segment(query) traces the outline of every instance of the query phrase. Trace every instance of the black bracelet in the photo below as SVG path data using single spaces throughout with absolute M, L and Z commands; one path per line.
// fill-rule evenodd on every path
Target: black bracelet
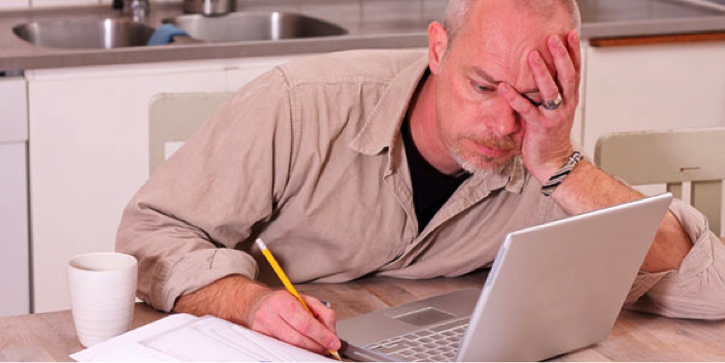
M 541 191 L 544 196 L 550 196 L 554 191 L 563 181 L 566 177 L 581 159 L 582 158 L 580 152 L 574 151 L 565 164 L 551 176 L 547 182 L 543 185 Z

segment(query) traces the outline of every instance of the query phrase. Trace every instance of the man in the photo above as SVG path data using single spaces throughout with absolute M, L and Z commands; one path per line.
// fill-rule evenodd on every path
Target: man
M 342 282 L 369 274 L 411 278 L 460 275 L 491 264 L 503 236 L 509 231 L 640 198 L 640 194 L 609 176 L 575 153 L 569 137 L 577 104 L 581 64 L 576 3 L 572 0 L 452 0 L 447 10 L 445 30 L 439 23 L 430 24 L 428 55 L 410 51 L 360 51 L 319 56 L 278 67 L 243 88 L 149 180 L 127 207 L 118 235 L 117 248 L 140 259 L 139 296 L 158 309 L 218 316 L 319 353 L 339 349 L 334 312 L 313 298 L 305 297 L 317 319 L 312 319 L 288 293 L 271 289 L 256 280 L 275 281 L 252 241 L 261 235 L 294 282 Z M 677 200 L 668 212 L 626 302 L 632 308 L 671 316 L 725 318 L 725 250 L 700 214 Z

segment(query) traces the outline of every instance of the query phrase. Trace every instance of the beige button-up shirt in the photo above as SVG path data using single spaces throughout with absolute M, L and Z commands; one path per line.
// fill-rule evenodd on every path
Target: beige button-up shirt
M 256 237 L 263 238 L 293 282 L 344 282 L 369 274 L 406 278 L 425 278 L 460 275 L 491 264 L 507 232 L 565 217 L 566 213 L 550 198 L 541 196 L 539 183 L 526 172 L 519 157 L 510 169 L 493 176 L 472 175 L 456 191 L 419 234 L 406 156 L 399 130 L 413 93 L 427 68 L 427 56 L 419 51 L 355 51 L 312 57 L 277 67 L 239 90 L 191 139 L 154 173 L 126 208 L 117 238 L 117 249 L 139 258 L 139 297 L 156 308 L 171 311 L 177 298 L 231 274 L 240 274 L 266 282 L 277 281 L 253 242 Z M 633 307 L 666 315 L 705 318 L 725 318 L 725 251 L 718 238 L 708 231 L 704 217 L 680 201 L 670 207 L 695 244 L 679 270 L 638 276 L 626 302 Z

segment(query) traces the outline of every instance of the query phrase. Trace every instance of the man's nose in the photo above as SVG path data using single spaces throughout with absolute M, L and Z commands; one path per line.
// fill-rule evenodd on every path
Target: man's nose
M 489 128 L 494 131 L 497 136 L 506 136 L 518 133 L 521 129 L 521 117 L 502 96 L 497 96 L 492 105 L 493 109 L 493 114 L 490 120 Z

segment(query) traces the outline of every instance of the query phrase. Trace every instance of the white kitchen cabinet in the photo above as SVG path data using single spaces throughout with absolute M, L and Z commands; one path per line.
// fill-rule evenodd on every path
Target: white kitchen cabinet
M 68 309 L 66 262 L 73 255 L 94 251 L 110 251 L 114 249 L 116 232 L 123 209 L 133 195 L 148 177 L 149 162 L 148 107 L 151 98 L 158 93 L 234 91 L 253 78 L 277 65 L 295 57 L 270 57 L 154 64 L 73 68 L 29 71 L 27 75 L 29 87 L 30 121 L 30 182 L 33 247 L 33 287 L 35 312 Z
M 27 109 L 25 81 L 20 77 L 0 77 L 0 247 L 0 290 L 2 294 L 0 301 L 0 316 L 30 313 L 29 266 L 27 167 Z
M 40 70 L 27 72 L 30 110 L 30 182 L 32 227 L 34 312 L 43 312 L 70 308 L 67 292 L 66 261 L 74 255 L 94 251 L 114 251 L 115 235 L 123 209 L 133 195 L 148 177 L 148 103 L 155 94 L 165 92 L 187 92 L 224 91 L 224 70 L 216 64 L 202 63 L 182 65 L 139 65 Z
M 29 277 L 28 211 L 26 142 L 5 143 L 0 142 L 0 213 L 0 229 L 2 233 L 0 239 L 0 290 L 3 296 L 0 300 L 0 316 L 26 314 L 30 312 Z
M 585 149 L 592 154 L 598 137 L 606 133 L 655 129 L 708 127 L 725 126 L 725 42 L 691 43 L 612 47 L 589 47 L 587 53 L 587 68 L 586 72 L 583 140 Z
M 587 53 L 583 130 L 584 149 L 592 155 L 598 138 L 605 134 L 617 132 L 725 126 L 725 42 L 702 42 L 698 43 L 685 43 L 612 47 L 589 47 Z M 667 191 L 664 184 L 635 186 L 634 188 L 647 195 L 657 194 Z M 687 182 L 684 189 L 689 190 Z M 684 200 L 689 203 L 687 195 Z

